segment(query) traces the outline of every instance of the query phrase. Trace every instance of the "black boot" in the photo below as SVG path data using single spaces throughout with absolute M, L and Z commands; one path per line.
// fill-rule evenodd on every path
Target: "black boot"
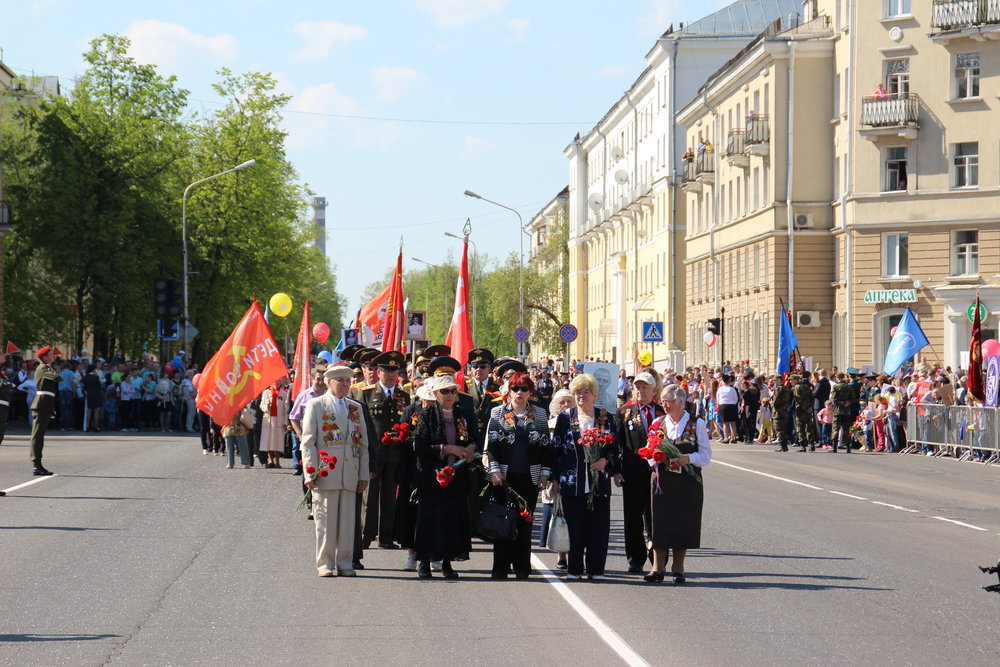
M 418 569 L 418 577 L 424 579 L 432 577 L 429 561 L 424 560 L 420 562 Z
M 441 570 L 444 578 L 453 579 L 459 578 L 458 574 L 453 568 L 450 561 L 445 560 L 447 561 L 443 561 Z

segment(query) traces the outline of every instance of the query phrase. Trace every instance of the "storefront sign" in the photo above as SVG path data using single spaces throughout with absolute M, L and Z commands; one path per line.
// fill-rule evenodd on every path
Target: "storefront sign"
M 973 303 L 970 303 L 967 309 L 967 317 L 969 321 L 974 323 L 975 313 L 975 307 L 976 305 L 974 301 Z M 979 305 L 980 316 L 980 320 L 984 322 L 987 317 L 988 313 L 985 305 L 981 301 Z
M 1000 394 L 1000 356 L 995 355 L 986 357 L 986 375 L 985 398 L 985 406 L 997 407 L 998 403 L 998 394 Z
M 913 303 L 917 301 L 916 293 L 916 289 L 895 289 L 891 290 L 868 290 L 865 295 L 864 302 L 873 304 L 886 303 Z

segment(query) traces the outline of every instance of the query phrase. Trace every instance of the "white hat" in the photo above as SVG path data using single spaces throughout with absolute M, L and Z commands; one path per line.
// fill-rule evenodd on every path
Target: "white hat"
M 421 386 L 417 388 L 416 393 L 417 397 L 422 400 L 429 401 L 437 401 L 436 397 L 433 393 L 431 387 L 429 386 L 429 382 L 424 382 Z
M 641 372 L 634 377 L 633 384 L 643 382 L 651 386 L 655 386 L 656 382 L 654 378 L 650 373 L 646 372 Z
M 324 376 L 327 379 L 344 378 L 342 377 L 350 378 L 354 375 L 351 367 L 341 364 L 331 366 L 325 371 Z
M 454 379 L 454 377 L 450 375 L 436 375 L 424 385 L 430 387 L 430 391 L 434 391 L 434 392 L 458 386 Z

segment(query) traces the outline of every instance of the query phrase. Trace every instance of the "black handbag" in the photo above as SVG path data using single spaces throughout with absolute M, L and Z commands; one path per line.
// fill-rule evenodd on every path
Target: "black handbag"
M 484 495 L 488 489 L 493 489 L 486 497 L 480 512 L 479 518 L 476 525 L 476 533 L 482 539 L 489 542 L 504 541 L 511 541 L 517 539 L 517 522 L 519 518 L 519 512 L 504 487 L 491 487 L 484 489 Z

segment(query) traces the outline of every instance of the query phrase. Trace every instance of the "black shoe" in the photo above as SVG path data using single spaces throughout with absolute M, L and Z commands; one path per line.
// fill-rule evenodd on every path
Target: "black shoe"
M 314 520 L 314 518 L 313 514 L 309 514 L 307 517 L 307 520 Z
M 809 451 L 814 452 L 815 450 L 815 444 L 811 444 L 809 447 Z
M 497 571 L 495 570 L 491 572 L 491 579 L 507 579 L 508 577 L 507 572 Z
M 396 550 L 400 549 L 399 545 L 392 542 L 385 542 L 387 543 L 380 542 L 379 547 L 383 549 Z
M 441 571 L 443 577 L 449 579 L 455 579 L 459 578 L 459 574 L 454 570 L 449 562 L 443 562 Z
M 787 447 L 778 447 L 780 448 L 773 450 L 776 452 L 786 452 L 788 451 Z
M 296 467 L 293 473 L 293 475 L 298 476 L 302 476 L 304 471 L 300 468 Z
M 355 560 L 352 564 L 352 568 L 356 570 L 363 570 L 366 568 L 360 560 Z
M 40 465 L 37 465 L 33 471 L 33 476 L 49 476 L 53 474 L 53 473 L 49 471 Z
M 515 578 L 519 580 L 521 580 L 528 579 L 530 573 L 527 571 L 517 571 L 515 574 Z
M 628 573 L 639 573 L 644 571 L 644 567 L 641 565 L 630 565 L 628 568 Z
M 651 583 L 658 582 L 662 582 L 664 578 L 664 572 L 650 572 L 643 577 L 644 581 Z
M 5 491 L 0 490 L 0 497 L 2 497 L 6 495 Z
M 421 561 L 418 568 L 418 577 L 424 579 L 431 578 L 432 576 L 430 566 L 428 561 Z
M 675 584 L 684 584 L 686 581 L 684 574 L 685 573 L 675 572 L 671 574 L 673 574 L 673 580 Z

